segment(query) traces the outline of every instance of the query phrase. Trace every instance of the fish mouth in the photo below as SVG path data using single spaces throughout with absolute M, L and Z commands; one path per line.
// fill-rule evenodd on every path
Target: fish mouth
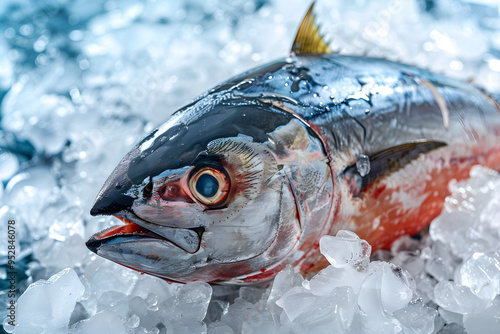
M 114 215 L 118 219 L 125 223 L 125 225 L 113 226 L 97 233 L 91 236 L 86 243 L 86 246 L 93 252 L 97 254 L 98 250 L 102 245 L 112 243 L 116 240 L 132 242 L 139 239 L 157 239 L 168 243 L 181 249 L 187 253 L 192 254 L 196 253 L 200 249 L 201 241 L 205 229 L 201 227 L 190 228 L 186 229 L 166 227 L 158 225 L 155 229 L 149 226 L 157 225 L 149 222 L 144 221 L 131 212 L 127 212 L 127 216 L 133 215 L 139 223 L 134 222 L 122 216 Z M 144 227 L 146 224 L 149 228 Z

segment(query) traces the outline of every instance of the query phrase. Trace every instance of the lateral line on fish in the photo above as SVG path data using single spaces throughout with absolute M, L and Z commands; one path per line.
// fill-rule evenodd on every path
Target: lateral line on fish
M 418 76 L 418 80 L 425 86 L 430 90 L 436 101 L 441 112 L 445 129 L 448 130 L 449 128 L 449 110 L 446 102 L 442 95 L 439 92 L 435 85 L 429 81 L 423 78 L 419 77 Z

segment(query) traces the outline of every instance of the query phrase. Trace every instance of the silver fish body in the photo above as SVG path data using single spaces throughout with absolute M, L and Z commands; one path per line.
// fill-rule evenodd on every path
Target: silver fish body
M 137 270 L 178 282 L 203 281 L 214 283 L 246 284 L 267 282 L 288 264 L 305 274 L 317 271 L 324 266 L 318 248 L 319 237 L 344 229 L 352 230 L 378 248 L 386 247 L 401 234 L 417 232 L 441 211 L 449 180 L 466 178 L 472 165 L 479 163 L 500 170 L 500 117 L 498 105 L 493 98 L 472 85 L 405 65 L 381 59 L 325 54 L 292 56 L 242 74 L 218 86 L 175 114 L 137 145 L 121 162 L 105 183 L 94 204 L 92 213 L 121 216 L 127 224 L 98 233 L 89 239 L 87 246 L 99 255 Z

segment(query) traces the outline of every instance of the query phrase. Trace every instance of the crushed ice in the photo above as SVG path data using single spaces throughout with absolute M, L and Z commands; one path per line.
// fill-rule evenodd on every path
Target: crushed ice
M 370 161 L 368 156 L 366 155 L 360 155 L 358 158 L 357 162 L 356 160 L 356 166 L 357 170 L 362 177 L 366 176 L 370 171 L 371 169 Z
M 89 208 L 102 183 L 122 156 L 156 124 L 197 95 L 230 76 L 285 55 L 307 4 L 300 0 L 206 1 L 66 1 L 38 2 L 6 0 L 0 6 L 0 91 L 1 109 L 0 132 L 0 231 L 5 237 L 8 219 L 16 220 L 17 327 L 9 326 L 7 316 L 8 294 L 6 238 L 0 238 L 0 310 L 4 331 L 18 333 L 129 333 L 140 334 L 191 333 L 440 333 L 484 333 L 500 327 L 500 193 L 500 177 L 496 172 L 475 166 L 468 181 L 450 183 L 451 196 L 446 200 L 445 210 L 430 226 L 416 237 L 402 236 L 389 251 L 378 251 L 370 257 L 370 245 L 348 230 L 321 239 L 320 249 L 331 265 L 307 281 L 289 267 L 280 273 L 270 287 L 227 287 L 196 283 L 184 285 L 169 284 L 159 279 L 137 273 L 91 254 L 84 246 L 84 240 L 93 233 L 118 222 L 112 217 L 89 217 Z M 318 1 L 317 14 L 335 49 L 345 54 L 363 54 L 403 61 L 474 82 L 494 92 L 500 91 L 500 60 L 494 56 L 499 50 L 499 9 L 489 1 L 447 1 L 324 1 Z M 369 160 L 361 156 L 356 167 L 361 175 L 370 172 Z

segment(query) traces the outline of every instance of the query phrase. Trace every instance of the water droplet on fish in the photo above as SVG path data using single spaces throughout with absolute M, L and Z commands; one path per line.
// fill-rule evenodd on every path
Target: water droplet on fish
M 366 155 L 361 154 L 361 155 L 358 156 L 358 160 L 356 162 L 356 166 L 357 170 L 362 177 L 366 176 L 370 171 L 371 168 L 370 163 L 369 157 Z

